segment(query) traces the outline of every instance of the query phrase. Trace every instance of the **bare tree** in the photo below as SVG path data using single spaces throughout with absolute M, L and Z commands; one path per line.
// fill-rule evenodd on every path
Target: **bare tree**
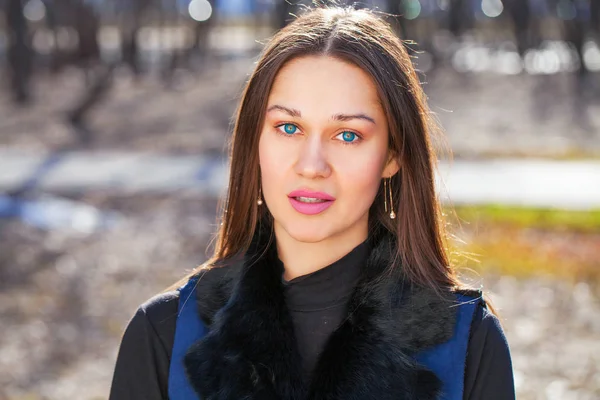
M 31 43 L 31 37 L 26 19 L 23 12 L 24 4 L 23 0 L 7 0 L 6 6 L 6 10 L 8 38 L 8 47 L 7 54 L 9 73 L 9 77 L 14 101 L 18 104 L 26 104 L 30 99 L 30 92 L 29 88 L 30 78 L 32 72 L 33 54 Z

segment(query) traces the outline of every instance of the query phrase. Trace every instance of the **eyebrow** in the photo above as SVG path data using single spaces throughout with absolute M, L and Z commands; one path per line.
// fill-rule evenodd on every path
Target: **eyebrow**
M 359 113 L 361 114 L 335 114 L 332 118 L 333 120 L 342 121 L 348 121 L 354 119 L 358 119 L 365 120 L 372 123 L 372 124 L 376 124 L 375 120 L 371 117 L 365 114 Z
M 301 117 L 301 112 L 298 110 L 279 105 L 273 105 L 267 109 L 267 112 L 270 112 L 274 110 L 278 110 L 288 114 L 293 117 Z
M 372 124 L 376 124 L 375 119 L 363 113 L 353 114 L 343 114 L 339 113 L 333 115 L 331 119 L 337 121 L 342 121 L 344 122 L 355 119 L 365 120 L 372 123 Z M 296 109 L 290 108 L 280 105 L 273 105 L 267 109 L 267 112 L 278 110 L 288 114 L 293 117 L 301 118 L 301 112 Z

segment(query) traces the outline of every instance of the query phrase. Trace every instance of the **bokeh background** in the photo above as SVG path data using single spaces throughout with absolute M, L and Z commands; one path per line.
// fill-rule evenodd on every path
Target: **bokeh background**
M 303 10 L 302 3 L 273 0 L 0 0 L 0 400 L 107 399 L 120 336 L 138 306 L 204 261 L 210 255 L 219 197 L 227 184 L 226 150 L 239 93 L 265 40 Z M 354 4 L 383 12 L 405 42 L 417 67 L 433 112 L 446 134 L 454 158 L 442 157 L 438 182 L 453 237 L 454 261 L 469 284 L 485 289 L 498 310 L 512 351 L 518 399 L 600 400 L 600 46 L 600 0 L 373 0 Z

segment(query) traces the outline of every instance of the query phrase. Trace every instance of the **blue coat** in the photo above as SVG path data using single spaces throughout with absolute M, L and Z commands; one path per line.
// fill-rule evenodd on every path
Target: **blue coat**
M 363 276 L 350 301 L 351 314 L 332 335 L 337 335 L 325 348 L 312 382 L 307 384 L 301 380 L 300 361 L 294 347 L 291 323 L 281 296 L 281 271 L 276 270 L 272 257 L 277 257 L 273 245 L 266 245 L 267 251 L 259 251 L 262 247 L 255 241 L 243 260 L 219 267 L 202 271 L 180 288 L 179 309 L 169 375 L 169 395 L 171 400 L 226 399 L 349 399 L 462 400 L 465 364 L 471 324 L 477 306 L 483 302 L 481 292 L 448 290 L 436 294 L 430 289 L 408 284 L 401 275 L 378 280 L 390 261 L 389 242 L 380 239 L 375 242 Z

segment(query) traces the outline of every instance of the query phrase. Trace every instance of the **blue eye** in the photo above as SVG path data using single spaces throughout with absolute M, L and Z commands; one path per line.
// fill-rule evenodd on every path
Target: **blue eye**
M 289 135 L 296 133 L 296 132 L 298 128 L 293 124 L 285 123 L 287 124 L 283 124 L 284 130 L 286 134 L 291 134 Z
M 353 132 L 349 131 L 345 131 L 339 134 L 341 135 L 343 141 L 347 143 L 353 143 L 357 141 L 358 140 L 354 140 L 359 138 L 357 134 Z

